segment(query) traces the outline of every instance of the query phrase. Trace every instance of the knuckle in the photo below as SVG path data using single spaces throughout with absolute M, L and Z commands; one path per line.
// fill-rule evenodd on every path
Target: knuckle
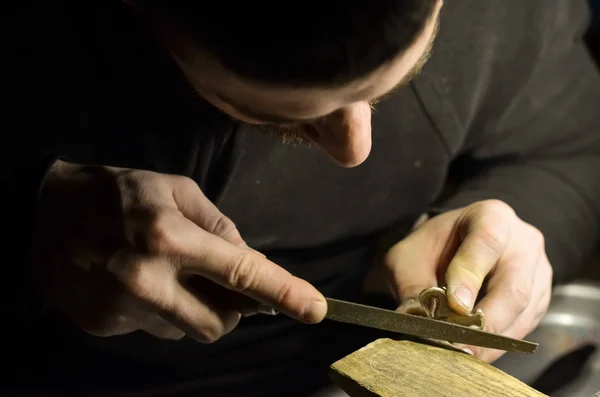
M 529 306 L 532 300 L 532 293 L 531 289 L 523 286 L 515 285 L 509 286 L 508 292 L 511 297 L 515 311 L 520 314 Z
M 400 264 L 399 258 L 402 258 L 406 252 L 407 244 L 406 246 L 406 241 L 409 241 L 410 237 L 405 238 L 407 239 L 402 240 L 394 245 L 388 250 L 383 258 L 384 267 L 391 270 L 395 269 L 396 266 Z
M 280 286 L 277 292 L 276 297 L 276 301 L 278 305 L 282 307 L 292 308 L 295 306 L 291 305 L 293 300 L 292 293 L 293 293 L 292 288 L 289 284 L 285 283 Z M 305 303 L 307 304 L 300 307 L 298 313 L 296 313 L 299 317 L 303 317 L 304 313 L 308 310 L 308 302 Z
M 473 208 L 477 210 L 477 215 L 474 216 L 473 231 L 482 246 L 488 249 L 495 254 L 501 254 L 508 243 L 510 235 L 510 222 L 506 222 L 506 219 L 515 215 L 514 210 L 507 204 L 502 201 L 493 199 L 495 200 L 488 200 L 478 203 Z
M 486 213 L 492 213 L 504 216 L 509 215 L 515 215 L 513 208 L 502 200 L 494 199 L 488 199 L 490 200 L 485 200 L 478 203 L 477 206 L 480 211 Z
M 140 185 L 140 180 L 143 180 L 144 171 L 138 170 L 131 170 L 127 169 L 125 170 L 120 170 L 115 176 L 116 182 L 123 188 L 127 189 L 136 190 Z
M 466 262 L 461 262 L 459 267 L 448 267 L 447 272 L 447 277 L 457 279 L 463 279 L 471 282 L 469 283 L 476 286 L 481 284 L 487 275 L 487 271 L 483 267 L 476 263 Z
M 210 233 L 221 237 L 225 237 L 238 229 L 232 220 L 226 216 L 221 214 L 221 215 L 217 217 L 209 228 L 211 230 L 208 230 Z
M 171 227 L 174 214 L 168 210 L 162 210 L 148 216 L 147 224 L 144 233 L 141 250 L 150 254 L 159 256 L 170 253 L 174 250 L 177 245 L 177 239 L 175 238 L 174 229 Z
M 236 291 L 246 291 L 252 289 L 256 282 L 259 274 L 258 264 L 255 259 L 255 255 L 248 251 L 249 252 L 241 252 L 233 263 L 228 273 L 228 277 L 227 282 L 230 287 L 231 288 Z
M 529 227 L 529 232 L 530 236 L 528 238 L 528 243 L 532 245 L 533 247 L 544 250 L 545 248 L 545 238 L 542 232 L 534 226 L 528 225 Z
M 494 324 L 490 322 L 486 322 L 484 328 L 485 332 L 487 332 L 493 334 L 499 334 L 499 330 L 497 326 Z
M 483 221 L 479 228 L 477 233 L 482 244 L 483 245 L 488 248 L 495 253 L 502 253 L 508 241 L 508 231 L 504 228 L 498 226 L 495 222 L 487 221 Z
M 153 186 L 154 173 L 149 171 L 137 170 L 120 170 L 116 177 L 116 182 L 120 189 L 122 197 L 127 198 L 125 205 L 130 206 L 134 206 L 139 204 L 147 196 L 151 186 Z
M 178 175 L 172 175 L 173 181 L 173 185 L 176 185 L 178 189 L 180 189 L 186 192 L 194 192 L 199 190 L 199 187 L 197 183 L 192 179 L 186 176 Z
M 198 186 L 194 180 L 186 176 L 182 175 L 172 175 L 175 181 L 175 183 L 183 187 L 190 188 L 197 188 Z
M 197 331 L 196 339 L 199 339 L 202 343 L 211 344 L 216 342 L 224 335 L 223 328 L 216 322 L 207 322 L 201 326 L 203 327 Z
M 157 289 L 157 281 L 153 269 L 141 260 L 132 260 L 127 265 L 127 270 L 121 277 L 121 281 L 130 293 L 136 297 L 141 299 L 144 301 L 152 301 L 156 299 L 150 299 L 154 296 Z

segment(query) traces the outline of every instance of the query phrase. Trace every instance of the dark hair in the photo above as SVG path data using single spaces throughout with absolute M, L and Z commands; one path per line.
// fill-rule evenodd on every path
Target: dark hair
M 339 85 L 360 78 L 397 56 L 415 40 L 432 14 L 436 0 L 390 0 L 300 1 L 241 1 L 231 2 L 224 0 L 209 1 L 197 0 L 140 0 L 145 8 L 169 27 L 189 37 L 231 71 L 243 77 L 267 83 L 302 86 L 313 85 Z

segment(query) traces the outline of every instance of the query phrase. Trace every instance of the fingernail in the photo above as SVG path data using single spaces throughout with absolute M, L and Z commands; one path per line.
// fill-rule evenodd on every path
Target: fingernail
M 246 308 L 242 308 L 244 309 L 241 309 L 240 313 L 242 317 L 250 317 L 258 314 L 258 312 L 254 309 Z
M 458 286 L 454 288 L 453 292 L 452 292 L 459 302 L 465 307 L 470 309 L 472 307 L 473 301 L 473 295 L 471 291 L 467 288 L 463 286 Z
M 475 355 L 474 351 L 468 348 L 463 348 L 462 350 L 467 353 L 473 356 L 475 356 Z
M 303 320 L 308 323 L 317 323 L 321 321 L 325 316 L 327 312 L 327 302 L 322 298 L 313 301 L 308 310 L 304 313 Z

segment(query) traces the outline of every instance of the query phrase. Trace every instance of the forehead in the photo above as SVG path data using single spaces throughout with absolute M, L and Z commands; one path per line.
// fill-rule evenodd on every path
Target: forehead
M 415 42 L 395 59 L 375 70 L 371 74 L 339 87 L 288 87 L 274 86 L 244 79 L 230 72 L 183 40 L 179 40 L 176 46 L 170 47 L 172 55 L 186 77 L 201 96 L 234 116 L 245 116 L 252 121 L 272 123 L 305 122 L 317 119 L 353 103 L 373 100 L 384 95 L 411 77 L 422 62 L 429 49 L 437 28 L 437 14 L 430 22 Z

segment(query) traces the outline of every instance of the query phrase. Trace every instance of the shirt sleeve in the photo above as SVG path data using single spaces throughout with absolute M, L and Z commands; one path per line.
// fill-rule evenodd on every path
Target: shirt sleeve
M 555 282 L 561 282 L 574 276 L 598 243 L 600 232 L 600 75 L 581 38 L 590 16 L 583 0 L 554 1 L 550 7 L 544 2 L 538 2 L 539 24 L 526 33 L 520 45 L 527 57 L 511 59 L 510 67 L 504 69 L 516 74 L 525 74 L 516 95 L 498 100 L 498 93 L 489 93 L 481 108 L 500 105 L 497 118 L 469 133 L 462 152 L 461 160 L 455 167 L 458 183 L 456 190 L 431 210 L 434 214 L 488 199 L 500 199 L 513 207 L 520 218 L 540 229 L 545 237 L 547 254 L 554 268 Z M 513 76 L 500 74 L 492 78 L 502 83 L 513 81 Z

